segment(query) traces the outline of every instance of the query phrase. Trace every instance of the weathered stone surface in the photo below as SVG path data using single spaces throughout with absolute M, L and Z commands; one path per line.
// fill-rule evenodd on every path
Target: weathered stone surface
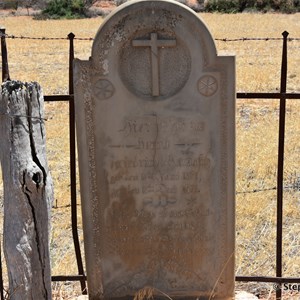
M 91 59 L 87 61 L 75 60 L 75 100 L 84 230 L 89 292 L 90 300 L 129 297 L 144 287 L 151 287 L 156 297 L 162 296 L 161 291 L 173 298 L 230 299 L 234 296 L 234 162 L 235 148 L 234 116 L 235 104 L 235 80 L 234 57 L 218 57 L 213 39 L 202 20 L 188 8 L 175 2 L 155 0 L 151 1 L 132 1 L 122 6 L 103 23 L 94 41 Z

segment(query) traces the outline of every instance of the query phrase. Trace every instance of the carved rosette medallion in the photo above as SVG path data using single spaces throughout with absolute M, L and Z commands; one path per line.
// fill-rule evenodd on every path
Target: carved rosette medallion
M 94 86 L 94 94 L 97 100 L 98 99 L 103 100 L 108 99 L 112 97 L 115 91 L 115 89 L 113 85 L 109 80 L 105 79 L 101 79 L 97 80 Z
M 198 90 L 200 94 L 206 97 L 209 97 L 213 95 L 217 92 L 218 88 L 218 84 L 217 79 L 213 76 L 209 75 L 205 75 L 201 77 L 198 82 Z

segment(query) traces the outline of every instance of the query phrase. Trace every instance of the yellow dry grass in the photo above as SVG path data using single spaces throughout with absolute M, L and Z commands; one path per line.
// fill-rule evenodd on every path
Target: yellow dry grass
M 278 132 L 278 100 L 238 100 L 237 109 L 237 231 L 236 271 L 240 275 L 264 275 L 275 276 L 276 198 L 276 191 Z M 68 144 L 68 107 L 66 103 L 46 103 L 48 158 L 55 186 L 55 200 L 52 219 L 53 227 L 51 244 L 52 268 L 54 275 L 71 274 L 77 273 L 71 235 L 70 210 L 70 200 Z M 65 94 L 68 90 L 68 41 L 51 41 L 8 39 L 8 48 L 11 78 L 25 81 L 37 81 L 42 85 L 45 94 Z M 284 247 L 284 276 L 300 276 L 300 154 L 300 100 L 287 100 L 286 153 L 284 177 Z M 218 41 L 216 45 L 219 52 L 236 53 L 237 69 L 237 91 L 268 92 L 278 91 L 280 85 L 281 41 L 252 41 L 226 42 Z M 200 14 L 215 38 L 270 37 L 280 37 L 284 30 L 290 31 L 290 37 L 300 38 L 300 14 L 289 15 L 273 14 L 238 14 L 232 15 L 210 14 Z M 8 35 L 38 37 L 66 37 L 70 31 L 83 38 L 94 37 L 103 18 L 80 20 L 48 21 L 35 21 L 28 17 L 9 17 L 0 19 L 0 25 L 6 27 Z M 299 53 L 300 41 L 289 41 L 288 46 L 289 60 L 288 91 L 300 92 L 300 57 Z M 92 41 L 75 41 L 75 56 L 87 60 L 90 54 Z M 252 284 L 251 290 L 269 291 L 272 286 L 265 284 Z M 79 219 L 80 235 L 82 240 L 81 223 Z

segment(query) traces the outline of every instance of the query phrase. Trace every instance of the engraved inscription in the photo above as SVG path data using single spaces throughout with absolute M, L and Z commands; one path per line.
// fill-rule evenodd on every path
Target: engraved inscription
M 184 130 L 192 133 L 193 134 L 205 131 L 205 122 L 200 120 L 192 120 L 181 118 L 174 118 L 172 117 L 155 119 L 157 115 L 147 115 L 142 118 L 126 118 L 123 122 L 122 128 L 119 131 L 124 133 L 125 136 L 141 134 L 141 135 L 154 133 L 152 132 L 159 129 L 162 133 L 177 134 Z
M 118 200 L 121 196 L 124 188 L 134 197 L 138 207 L 148 206 L 153 208 L 170 206 L 176 204 L 179 200 L 190 205 L 196 201 L 192 199 L 208 194 L 206 184 L 210 176 L 211 163 L 210 152 L 210 144 L 208 136 L 209 129 L 204 120 L 200 120 L 193 117 L 186 118 L 180 117 L 160 117 L 153 114 L 142 117 L 128 117 L 123 120 L 118 131 L 119 138 L 109 145 L 110 150 L 114 152 L 117 158 L 110 161 L 107 172 L 111 199 Z
M 166 281 L 170 288 L 184 285 L 182 279 L 178 281 L 172 277 L 175 271 L 187 274 L 183 276 L 186 285 L 196 283 L 200 275 L 195 267 L 194 261 L 199 261 L 204 254 L 212 250 L 204 245 L 214 237 L 208 225 L 212 217 L 211 195 L 209 183 L 213 163 L 212 159 L 208 124 L 204 118 L 191 114 L 185 117 L 179 116 L 161 116 L 154 113 L 142 116 L 127 116 L 115 126 L 116 133 L 108 146 L 112 157 L 106 165 L 108 188 L 109 202 L 104 212 L 105 220 L 105 235 L 110 239 L 110 246 L 105 248 L 107 256 L 114 255 L 131 268 L 136 267 L 151 273 L 156 279 L 163 270 L 168 273 Z

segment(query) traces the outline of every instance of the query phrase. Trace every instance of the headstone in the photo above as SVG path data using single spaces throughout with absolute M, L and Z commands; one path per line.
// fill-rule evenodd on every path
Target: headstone
M 151 290 L 156 299 L 168 296 L 175 299 L 231 299 L 234 294 L 234 199 L 235 169 L 234 165 L 235 149 L 235 61 L 233 56 L 219 57 L 213 39 L 204 23 L 193 11 L 177 2 L 156 0 L 131 1 L 121 6 L 103 22 L 96 36 L 89 61 L 75 60 L 75 101 L 85 249 L 89 294 L 90 300 L 131 298 L 141 289 Z

